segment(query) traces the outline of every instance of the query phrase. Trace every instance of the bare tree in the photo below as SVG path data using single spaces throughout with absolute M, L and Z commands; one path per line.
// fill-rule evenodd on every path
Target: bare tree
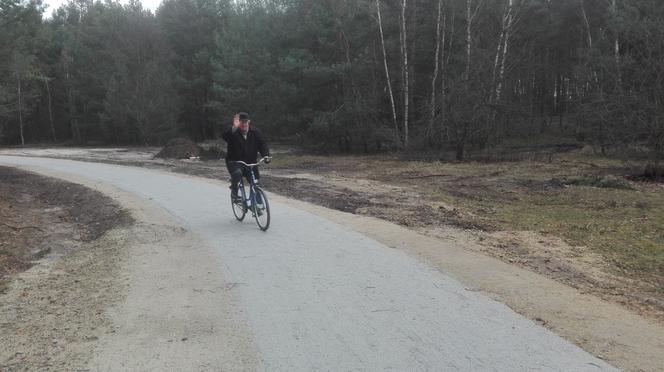
M 48 112 L 49 116 L 49 121 L 51 132 L 53 142 L 57 142 L 52 110 L 52 97 L 49 82 L 50 78 L 49 78 L 45 76 L 39 76 L 39 79 L 43 81 L 44 82 L 47 93 Z
M 446 37 L 447 33 L 446 25 L 447 15 L 445 14 L 443 21 L 443 30 L 441 44 L 442 44 L 441 55 L 441 99 L 440 128 L 439 140 L 442 145 L 446 131 L 447 96 L 446 77 L 446 71 L 452 52 L 454 37 L 455 12 L 452 12 L 452 18 L 450 23 L 451 25 L 449 38 L 450 42 L 448 47 L 450 52 L 446 54 Z
M 52 139 L 55 143 L 57 140 L 56 133 L 53 119 L 52 108 L 52 101 L 50 89 L 49 85 L 48 80 L 45 80 L 45 84 L 47 89 L 48 101 L 49 121 L 51 129 L 52 135 Z
M 409 74 L 407 32 L 406 27 L 406 14 L 407 0 L 401 0 L 401 24 L 400 22 L 401 29 L 400 35 L 402 59 L 402 70 L 403 114 L 403 146 L 407 148 L 409 140 L 409 103 L 410 98 L 409 93 L 409 84 L 410 86 Z
M 21 78 L 19 73 L 17 71 L 16 76 L 17 84 L 18 104 L 18 108 L 19 124 L 20 130 L 21 144 L 25 146 L 24 129 L 22 113 L 22 101 L 21 82 Z
M 492 86 L 495 87 L 496 85 L 497 74 L 501 52 L 503 45 L 503 41 L 505 37 L 507 18 L 507 10 L 505 10 L 502 20 L 502 24 L 501 31 L 497 45 L 496 50 L 493 67 L 492 74 Z M 489 102 L 492 103 L 495 91 L 495 90 L 490 93 Z
M 469 81 L 470 77 L 471 51 L 472 45 L 472 32 L 471 34 L 472 26 L 472 14 L 471 12 L 472 0 L 466 0 L 466 65 L 464 77 L 465 81 Z
M 618 31 L 614 29 L 614 56 L 616 67 L 616 71 L 617 77 L 616 75 L 617 85 L 619 89 L 622 84 L 622 80 L 620 62 L 620 44 Z M 614 17 L 618 16 L 617 15 L 617 0 L 612 0 L 611 7 L 611 11 Z
M 586 30 L 588 44 L 588 48 L 592 50 L 593 44 L 593 40 L 589 21 L 585 9 L 584 0 L 579 0 L 579 2 L 581 13 L 584 23 Z
M 475 18 L 483 4 L 483 0 L 479 0 L 477 4 L 473 10 L 473 0 L 466 0 L 466 66 L 465 71 L 464 78 L 468 83 L 470 79 L 471 60 L 472 52 L 472 32 L 473 22 Z
M 66 86 L 67 107 L 69 116 L 70 129 L 72 138 L 75 142 L 79 142 L 82 140 L 81 131 L 77 117 L 76 106 L 73 82 L 73 77 L 71 73 L 71 64 L 73 61 L 70 48 L 66 45 L 63 49 L 61 58 L 64 70 L 64 74 Z
M 495 100 L 496 102 L 500 101 L 504 79 L 506 61 L 509 45 L 510 38 L 512 34 L 512 30 L 514 19 L 515 7 L 514 0 L 508 0 L 508 4 L 505 16 L 503 22 L 503 28 L 502 35 L 503 33 L 502 48 L 502 55 L 499 72 L 498 79 L 495 91 Z
M 375 0 L 376 5 L 377 19 L 379 27 L 381 43 L 383 55 L 383 61 L 385 72 L 388 91 L 390 100 L 392 116 L 394 125 L 396 144 L 401 147 L 401 142 L 399 134 L 398 122 L 396 112 L 395 102 L 394 97 L 388 65 L 387 59 L 387 55 L 383 30 L 382 23 L 382 19 L 380 7 L 380 0 Z
M 19 130 L 22 145 L 25 145 L 23 111 L 24 98 L 23 93 L 23 87 L 24 79 L 28 79 L 32 75 L 32 71 L 34 56 L 24 54 L 19 51 L 15 51 L 11 56 L 11 65 L 10 70 L 14 76 L 16 81 L 17 99 L 17 107 L 19 123 Z
M 436 98 L 436 83 L 438 78 L 439 68 L 439 58 L 441 46 L 441 28 L 442 6 L 443 1 L 439 0 L 438 3 L 437 19 L 436 24 L 436 42 L 434 62 L 434 70 L 432 75 L 431 90 L 430 114 L 430 118 L 427 132 L 430 137 L 433 135 L 433 127 L 435 118 Z

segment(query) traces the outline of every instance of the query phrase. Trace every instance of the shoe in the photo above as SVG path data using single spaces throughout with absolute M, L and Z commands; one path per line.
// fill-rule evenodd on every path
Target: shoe
M 242 200 L 240 196 L 238 194 L 238 190 L 233 190 L 231 187 L 231 197 L 233 202 L 236 203 L 240 203 Z

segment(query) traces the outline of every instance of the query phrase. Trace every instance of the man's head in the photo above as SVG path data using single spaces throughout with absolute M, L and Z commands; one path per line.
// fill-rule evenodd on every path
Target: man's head
M 250 123 L 249 114 L 245 112 L 239 112 L 238 115 L 240 123 L 239 128 L 242 133 L 245 134 L 248 132 Z

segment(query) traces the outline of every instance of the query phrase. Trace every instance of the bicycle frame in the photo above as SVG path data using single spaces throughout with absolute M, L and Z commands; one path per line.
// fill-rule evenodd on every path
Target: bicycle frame
M 257 184 L 257 180 L 255 176 L 254 167 L 248 167 L 250 172 L 251 177 L 248 179 L 249 183 L 249 197 L 247 197 L 244 182 L 244 173 L 241 181 L 240 179 L 239 189 L 241 193 L 243 202 L 243 207 L 249 209 L 251 208 L 247 205 L 247 201 L 251 201 L 250 202 L 251 207 L 257 205 L 257 193 L 255 192 L 255 188 Z
M 255 188 L 257 185 L 257 181 L 254 169 L 263 162 L 267 159 L 272 159 L 268 157 L 263 157 L 258 163 L 252 164 L 248 164 L 242 161 L 234 161 L 234 163 L 242 165 L 249 169 L 251 177 L 248 179 L 249 183 L 249 196 L 247 199 L 246 191 L 244 185 L 244 172 L 239 184 L 242 196 L 243 208 L 250 209 L 247 205 L 247 201 L 250 201 L 252 208 L 257 205 L 257 193 L 255 192 Z
M 241 170 L 241 176 L 238 183 L 238 186 L 241 197 L 237 198 L 231 198 L 233 213 L 238 221 L 243 221 L 248 211 L 251 211 L 260 229 L 265 232 L 269 228 L 270 222 L 270 211 L 268 199 L 261 187 L 258 185 L 257 172 L 257 168 L 261 163 L 270 161 L 272 157 L 264 157 L 255 164 L 248 164 L 242 161 L 234 161 L 233 163 L 243 166 Z M 245 178 L 248 183 L 249 191 L 245 187 Z

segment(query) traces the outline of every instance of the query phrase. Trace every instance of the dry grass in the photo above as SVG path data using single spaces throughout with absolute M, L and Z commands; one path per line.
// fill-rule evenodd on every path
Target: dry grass
M 394 185 L 414 187 L 433 202 L 442 202 L 462 209 L 465 217 L 478 226 L 492 226 L 500 230 L 531 231 L 562 238 L 571 245 L 584 246 L 601 255 L 612 264 L 612 271 L 648 282 L 664 293 L 664 185 L 629 181 L 627 177 L 632 170 L 643 165 L 571 153 L 555 159 L 551 162 L 456 163 L 404 161 L 395 157 L 375 156 L 351 156 L 329 157 L 288 154 L 280 156 L 276 164 L 283 169 L 318 172 L 330 172 L 346 177 L 363 177 Z

